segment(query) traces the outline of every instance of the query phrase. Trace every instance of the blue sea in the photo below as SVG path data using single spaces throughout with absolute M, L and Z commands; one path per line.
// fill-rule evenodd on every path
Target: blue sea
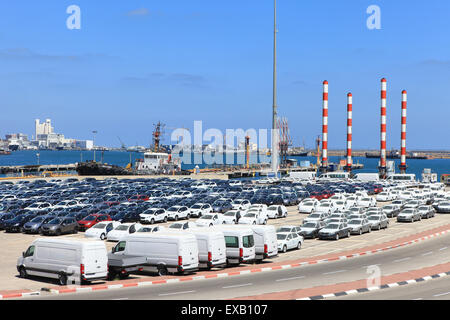
M 94 151 L 48 151 L 40 150 L 38 151 L 18 151 L 14 152 L 10 155 L 0 155 L 0 166 L 37 165 L 39 160 L 39 164 L 71 164 L 94 159 Z M 420 178 L 422 173 L 425 168 L 431 168 L 433 173 L 438 173 L 438 180 L 443 173 L 450 173 L 450 159 L 420 160 L 412 160 L 407 160 L 408 169 L 407 172 L 416 174 L 417 178 Z M 96 151 L 95 157 L 97 161 L 103 160 L 103 162 L 120 166 L 126 166 L 131 161 L 134 163 L 136 159 L 143 159 L 143 153 L 114 151 Z M 377 172 L 378 159 L 359 157 L 354 157 L 354 163 L 363 163 L 365 168 L 356 172 Z M 252 154 L 250 160 L 252 164 L 263 162 L 267 163 L 270 161 L 270 157 Z M 231 156 L 233 163 L 245 164 L 245 157 L 244 153 L 238 153 Z M 182 169 L 191 169 L 195 167 L 194 161 L 194 155 L 191 155 L 190 163 L 182 163 Z M 299 161 L 308 161 L 315 163 L 316 157 L 288 157 Z M 344 157 L 330 157 L 330 162 L 338 163 Z M 198 167 L 203 168 L 208 167 L 203 160 L 202 164 Z M 398 171 L 399 160 L 394 160 L 396 164 L 396 170 Z M 225 154 L 222 162 L 225 162 Z

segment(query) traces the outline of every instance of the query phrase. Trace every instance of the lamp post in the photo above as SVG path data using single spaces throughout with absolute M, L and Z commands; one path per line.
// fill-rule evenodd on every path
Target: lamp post
M 37 164 L 40 165 L 40 153 L 38 153 L 36 154 L 37 158 Z

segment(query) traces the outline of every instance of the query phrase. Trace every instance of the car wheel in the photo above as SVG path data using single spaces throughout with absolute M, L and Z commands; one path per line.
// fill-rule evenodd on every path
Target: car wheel
M 298 250 L 300 250 L 302 245 L 300 241 L 299 240 L 297 247 Z
M 164 220 L 163 219 L 164 223 L 166 223 L 168 219 L 167 216 L 163 218 L 165 219 Z
M 58 229 L 55 233 L 56 236 L 60 236 L 61 234 L 61 230 Z
M 362 235 L 362 229 L 359 230 L 359 235 Z
M 175 221 L 178 221 L 178 215 L 175 216 Z
M 349 230 L 347 233 L 347 238 L 350 238 L 351 235 Z
M 267 225 L 267 220 L 264 220 L 264 223 L 262 224 Z
M 287 252 L 287 246 L 285 245 L 284 244 L 282 252 L 285 253 Z
M 162 267 L 158 267 L 158 275 L 161 276 L 166 276 L 168 273 L 167 268 L 164 266 L 160 266 Z
M 411 218 L 411 223 L 415 222 L 414 221 L 414 218 Z
M 190 214 L 187 214 L 187 219 L 190 219 Z
M 213 225 L 214 224 L 210 224 L 209 227 L 212 227 Z
M 256 225 L 256 222 L 253 222 L 253 225 Z
M 150 222 L 150 224 L 154 224 L 155 222 L 156 221 L 152 218 Z
M 58 278 L 58 280 L 59 284 L 63 286 L 67 284 L 67 276 L 64 274 L 60 274 Z
M 19 272 L 20 278 L 26 279 L 28 276 L 27 272 L 26 271 L 25 267 L 20 267 Z
M 336 234 L 335 239 L 335 240 L 339 240 L 339 234 Z
M 123 280 L 129 277 L 129 273 L 125 272 L 125 273 L 120 272 L 119 274 L 119 278 L 122 280 Z
M 236 221 L 234 220 L 233 219 L 232 224 L 236 224 Z
M 101 240 L 105 240 L 106 236 L 103 232 L 100 237 Z

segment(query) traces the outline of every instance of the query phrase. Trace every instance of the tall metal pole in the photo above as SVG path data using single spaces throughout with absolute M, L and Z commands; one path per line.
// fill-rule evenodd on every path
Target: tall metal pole
M 272 170 L 276 175 L 278 172 L 278 141 L 277 120 L 277 93 L 276 80 L 277 82 L 276 73 L 276 37 L 277 33 L 276 22 L 276 0 L 274 0 L 274 49 L 273 72 L 273 112 L 272 135 Z

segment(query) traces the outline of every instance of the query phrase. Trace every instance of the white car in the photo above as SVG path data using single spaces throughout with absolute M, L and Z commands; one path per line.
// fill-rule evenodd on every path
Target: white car
M 357 206 L 359 206 L 365 208 L 375 207 L 376 205 L 376 200 L 374 198 L 370 197 L 364 197 L 357 201 Z
M 299 213 L 307 213 L 309 214 L 314 212 L 319 204 L 319 201 L 316 199 L 305 199 L 298 205 L 298 209 Z
M 185 206 L 173 206 L 169 208 L 165 211 L 168 213 L 168 220 L 174 220 L 176 221 L 180 219 L 189 219 L 190 217 L 190 213 L 189 209 Z
M 285 225 L 276 229 L 276 232 L 279 233 L 295 233 L 299 235 L 301 235 L 301 232 L 302 230 L 300 226 L 289 225 Z
M 336 207 L 333 202 L 322 202 L 317 208 L 315 212 L 318 213 L 326 213 L 329 215 L 335 212 L 336 211 Z
M 356 206 L 357 202 L 359 199 L 359 197 L 355 196 L 351 196 L 346 199 L 346 202 L 349 208 L 354 207 L 352 206 Z
M 235 210 L 246 210 L 250 208 L 251 206 L 251 204 L 249 200 L 243 199 L 237 199 L 232 202 L 232 209 Z
M 156 226 L 144 226 L 137 230 L 136 232 L 139 233 L 147 233 L 158 232 L 166 230 L 166 228 L 162 226 L 158 226 L 158 225 Z
M 139 215 L 140 217 L 140 222 L 143 224 L 153 224 L 156 222 L 167 222 L 168 218 L 168 215 L 165 209 L 161 208 L 149 208 Z
M 85 231 L 84 236 L 88 238 L 93 238 L 97 239 L 104 240 L 107 238 L 108 233 L 120 225 L 120 222 L 116 221 L 103 221 L 105 222 L 100 222 Z
M 238 225 L 239 224 L 254 225 L 263 225 L 267 224 L 267 215 L 265 215 L 261 212 L 255 211 L 251 211 L 246 213 L 239 219 Z
M 216 214 L 218 213 L 214 214 L 210 214 L 204 215 L 198 219 L 197 220 L 195 223 L 198 227 L 211 227 L 215 225 L 225 224 L 225 222 L 222 214 Z
M 324 221 L 329 215 L 325 213 L 313 213 L 308 216 L 308 217 L 303 220 L 303 223 L 313 222 Z
M 127 236 L 134 233 L 143 226 L 139 223 L 124 223 L 119 225 L 113 230 L 108 233 L 107 238 L 108 241 L 113 241 L 117 242 L 120 241 Z
M 166 229 L 167 231 L 180 230 L 184 230 L 188 229 L 197 228 L 197 225 L 193 222 L 189 222 L 176 222 L 172 224 Z
M 387 192 L 383 191 L 376 196 L 376 200 L 380 202 L 388 202 L 394 200 L 392 194 L 389 192 Z
M 74 200 L 63 200 L 52 207 L 53 210 L 61 209 L 65 209 L 80 205 L 79 204 L 78 201 Z
M 193 217 L 200 217 L 204 215 L 212 213 L 212 208 L 210 204 L 201 203 L 197 203 L 195 204 L 189 208 L 190 212 L 190 215 Z
M 283 205 L 273 205 L 269 207 L 268 206 L 267 213 L 269 219 L 286 218 L 288 214 L 286 207 Z
M 300 236 L 296 233 L 286 233 L 282 232 L 278 233 L 277 232 L 277 237 L 278 251 L 281 252 L 286 253 L 288 249 L 289 250 L 294 249 L 301 249 L 304 240 L 302 236 Z
M 224 213 L 222 218 L 226 225 L 227 224 L 237 224 L 239 220 L 245 212 L 242 212 L 238 210 L 230 210 L 225 213 Z
M 41 210 L 48 209 L 52 208 L 51 204 L 46 202 L 36 202 L 25 208 L 27 210 L 33 211 L 37 211 Z
M 350 207 L 347 204 L 346 200 L 338 200 L 334 202 L 335 208 L 336 206 L 336 211 L 334 212 L 338 212 L 347 210 Z

